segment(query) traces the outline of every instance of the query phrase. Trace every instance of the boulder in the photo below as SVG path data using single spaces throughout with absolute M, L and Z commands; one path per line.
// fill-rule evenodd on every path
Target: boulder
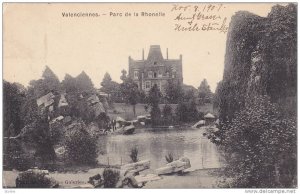
M 168 174 L 179 172 L 180 172 L 191 167 L 190 160 L 186 157 L 185 157 L 180 158 L 180 159 L 167 164 L 166 165 L 166 166 L 156 169 L 155 171 L 157 175 Z
M 36 100 L 38 107 L 42 105 L 44 105 L 44 107 L 47 107 L 53 104 L 54 103 L 54 99 L 52 98 L 56 97 L 52 94 L 52 92 L 49 93 L 41 97 Z
M 68 103 L 65 97 L 66 94 L 61 94 L 60 101 L 59 99 L 58 107 L 68 106 Z
M 138 161 L 140 162 L 126 164 L 122 166 L 121 165 L 121 170 L 124 170 L 125 172 L 125 174 L 134 174 L 136 173 L 150 168 L 150 160 L 145 160 L 141 161 Z

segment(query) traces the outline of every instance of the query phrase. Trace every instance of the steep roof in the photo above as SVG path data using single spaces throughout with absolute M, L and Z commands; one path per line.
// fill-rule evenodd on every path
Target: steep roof
M 164 59 L 163 58 L 161 50 L 160 45 L 151 45 L 150 48 L 147 60 L 155 61 L 159 61 Z

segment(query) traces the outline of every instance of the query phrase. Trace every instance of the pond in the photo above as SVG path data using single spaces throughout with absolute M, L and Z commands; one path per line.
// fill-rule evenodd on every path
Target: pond
M 177 159 L 184 156 L 189 158 L 192 166 L 190 170 L 193 170 L 207 168 L 219 168 L 222 163 L 221 156 L 216 146 L 205 137 L 202 135 L 205 129 L 171 129 L 165 130 L 159 129 L 153 130 L 141 129 L 137 129 L 135 133 L 131 135 L 115 135 L 101 136 L 98 143 L 100 152 L 98 157 L 98 161 L 103 164 L 118 165 L 127 163 L 131 161 L 130 156 L 129 158 L 131 148 L 136 146 L 138 149 L 138 156 L 139 160 L 151 160 L 151 169 L 155 169 L 164 166 L 166 163 L 165 155 L 172 153 L 175 159 Z

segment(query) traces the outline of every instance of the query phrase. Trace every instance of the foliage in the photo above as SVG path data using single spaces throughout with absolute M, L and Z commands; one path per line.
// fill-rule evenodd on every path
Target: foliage
M 97 118 L 96 116 L 96 123 L 97 123 L 99 128 L 102 129 L 103 129 L 107 126 L 110 121 L 110 120 L 109 116 L 105 113 L 103 112 L 99 114 Z
M 164 104 L 166 105 L 163 107 L 162 115 L 163 113 L 163 123 L 166 125 L 171 124 L 173 120 L 173 116 L 171 115 L 173 115 L 172 111 L 172 107 L 168 104 Z
M 66 156 L 69 163 L 82 164 L 94 164 L 96 163 L 97 151 L 97 143 L 95 138 L 91 137 L 91 136 L 87 131 L 85 124 L 81 121 L 78 121 L 73 123 L 68 131 L 67 131 L 65 139 Z
M 55 160 L 56 156 L 55 151 L 54 153 L 53 143 L 50 136 L 49 129 L 49 125 L 48 123 L 45 119 L 39 118 L 37 120 L 32 123 L 25 126 L 22 130 L 20 134 L 20 137 L 23 143 L 26 143 L 32 145 L 32 146 L 35 151 L 34 156 L 35 154 L 36 159 L 41 160 L 41 162 L 47 162 Z
M 58 78 L 51 69 L 47 66 L 46 67 L 42 75 L 43 81 L 47 89 L 47 92 L 54 91 L 60 91 L 60 82 Z
M 132 149 L 131 147 L 130 153 L 130 157 L 133 163 L 134 162 L 138 162 L 138 148 L 137 147 L 133 147 Z
M 166 87 L 166 95 L 165 97 L 169 103 L 178 103 L 182 100 L 184 96 L 184 92 L 182 86 L 179 82 L 174 82 L 174 80 L 168 80 L 168 83 Z
M 101 84 L 102 88 L 101 86 L 100 91 L 104 92 L 108 94 L 109 94 L 109 103 L 111 104 L 113 102 L 118 102 L 123 101 L 120 99 L 122 95 L 121 93 L 120 84 L 114 81 L 112 81 L 110 74 L 106 72 L 102 81 Z
M 84 97 L 86 94 L 90 94 L 94 92 L 94 86 L 89 76 L 83 71 L 75 78 L 76 82 L 76 85 L 78 93 L 84 94 L 83 95 Z
M 54 95 L 60 92 L 61 91 L 61 87 L 60 82 L 58 78 L 48 66 L 47 65 L 42 75 L 42 79 L 36 80 L 31 80 L 29 84 L 28 91 L 29 95 L 36 99 L 49 93 L 49 92 L 53 92 Z
M 78 89 L 76 83 L 76 79 L 70 75 L 68 74 L 66 74 L 63 81 L 62 82 L 62 87 L 66 93 L 77 93 L 78 91 Z
M 212 98 L 212 93 L 206 79 L 204 79 L 201 83 L 198 89 L 199 93 L 199 100 L 200 104 L 209 103 L 211 102 Z
M 159 105 L 161 94 L 156 84 L 150 89 L 148 96 L 148 103 L 151 108 L 151 113 L 150 111 L 152 125 L 159 125 L 161 122 L 161 112 L 159 106 Z
M 120 86 L 122 95 L 125 100 L 125 102 L 132 105 L 134 116 L 136 115 L 135 106 L 137 104 L 139 97 L 139 91 L 138 86 L 131 78 L 127 77 L 122 77 L 122 76 L 126 76 L 124 74 L 126 71 L 124 71 L 126 70 L 122 71 L 123 75 L 121 76 L 122 78 L 123 82 Z
M 195 93 L 193 89 L 190 89 L 184 92 L 183 100 L 186 102 L 188 102 L 192 100 L 195 100 Z
M 49 132 L 51 140 L 51 141 L 53 144 L 54 145 L 60 144 L 63 141 L 64 137 L 64 130 L 65 132 L 64 126 L 62 122 L 56 121 L 57 122 L 49 123 Z
M 3 146 L 3 158 L 4 170 L 10 170 L 14 169 L 22 171 L 26 170 L 33 166 L 34 163 L 33 158 L 30 154 L 26 153 L 26 152 L 22 146 L 22 144 L 17 140 L 4 139 Z
M 254 99 L 246 104 L 246 108 L 240 112 L 236 114 L 231 123 L 228 122 L 223 125 L 224 138 L 221 143 L 222 147 L 225 152 L 225 158 L 228 164 L 225 169 L 226 176 L 232 178 L 231 187 L 268 187 L 290 187 L 296 185 L 296 167 L 297 139 L 296 132 L 297 128 L 295 120 L 283 118 L 276 104 L 271 103 L 267 96 L 254 98 Z
M 243 109 L 245 105 L 245 100 L 247 96 L 255 94 L 260 95 L 267 95 L 271 97 L 271 101 L 279 104 L 280 108 L 285 110 L 287 116 L 296 116 L 296 111 L 295 107 L 296 101 L 294 101 L 294 106 L 291 105 L 289 109 L 285 109 L 285 107 L 291 97 L 295 97 L 297 89 L 297 76 L 296 72 L 297 66 L 297 7 L 294 3 L 286 6 L 275 5 L 267 18 L 263 18 L 246 12 L 238 12 L 233 16 L 229 31 L 225 59 L 225 69 L 222 84 L 219 91 L 220 97 L 219 105 L 220 109 L 220 120 L 227 121 L 231 121 L 235 113 Z
M 47 176 L 46 175 L 46 174 L 42 172 L 27 171 L 25 172 L 20 173 L 16 180 L 16 187 L 19 188 L 49 188 L 58 187 L 58 183 L 53 179 Z
M 108 168 L 105 168 L 103 173 L 103 177 L 104 181 L 103 180 L 104 188 L 116 188 L 116 186 L 120 178 L 120 172 L 117 170 L 112 169 Z
M 4 80 L 3 85 L 3 112 L 4 110 L 3 119 L 3 126 L 4 136 L 15 136 L 19 133 L 21 128 L 24 126 L 24 122 L 22 112 L 21 113 L 23 104 L 24 105 L 26 98 L 26 90 L 21 88 L 16 84 L 14 83 L 12 84 Z M 13 124 L 15 130 L 8 132 L 8 129 L 11 124 Z
M 179 103 L 177 107 L 175 113 L 176 111 L 176 115 L 179 121 L 183 122 L 188 121 L 188 117 L 187 115 L 188 109 L 187 104 L 182 102 L 183 103 Z
M 173 162 L 174 158 L 172 153 L 167 153 L 169 154 L 165 155 L 165 160 L 166 158 L 167 163 L 169 163 Z
M 122 76 L 121 74 L 120 79 L 124 82 L 126 80 L 127 76 L 127 71 L 123 69 L 121 72 Z
M 27 97 L 26 95 L 26 99 L 24 103 L 21 108 L 21 113 L 24 124 L 25 125 L 31 124 L 31 123 L 35 121 L 39 118 L 38 109 L 36 101 L 37 100 L 33 97 L 28 95 Z
M 215 110 L 219 110 L 220 107 L 221 95 L 220 91 L 222 86 L 222 81 L 221 81 L 219 82 L 218 83 L 215 91 L 215 95 L 214 93 L 212 101 L 213 103 L 213 109 Z
M 187 122 L 194 121 L 198 120 L 198 113 L 197 106 L 194 100 L 189 101 L 191 102 L 183 102 L 179 103 L 177 107 L 175 112 L 176 112 L 177 117 L 180 122 Z

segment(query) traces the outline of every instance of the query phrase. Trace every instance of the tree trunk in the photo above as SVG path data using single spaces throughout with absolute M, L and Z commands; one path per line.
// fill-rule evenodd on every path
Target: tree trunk
M 136 105 L 134 105 L 136 104 L 132 105 L 134 117 L 136 116 Z

